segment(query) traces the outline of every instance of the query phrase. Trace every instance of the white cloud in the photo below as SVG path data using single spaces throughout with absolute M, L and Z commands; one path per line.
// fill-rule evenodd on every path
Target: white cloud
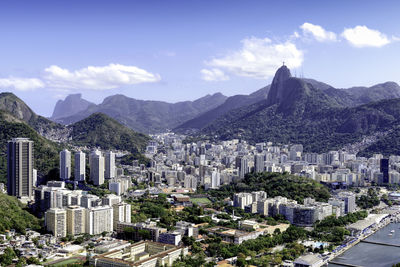
M 224 81 L 229 80 L 229 76 L 225 75 L 225 74 L 222 70 L 215 68 L 211 68 L 213 69 L 203 69 L 201 70 L 202 78 L 203 80 L 208 81 Z
M 396 42 L 400 41 L 400 37 L 394 36 L 393 34 L 392 39 L 395 43 Z
M 296 30 L 290 37 L 294 39 L 300 38 L 300 35 Z
M 347 28 L 343 31 L 342 36 L 352 45 L 356 47 L 381 47 L 390 43 L 390 41 L 386 35 L 382 33 L 377 30 L 370 29 L 365 26 L 357 26 L 353 28 Z
M 303 34 L 307 36 L 308 35 L 312 35 L 317 41 L 322 42 L 332 42 L 337 40 L 336 35 L 334 32 L 330 32 L 325 30 L 325 29 L 318 25 L 315 25 L 307 22 L 303 24 L 299 27 L 303 30 Z
M 242 47 L 239 51 L 234 51 L 220 58 L 215 58 L 205 63 L 210 66 L 224 69 L 240 76 L 264 79 L 271 77 L 282 63 L 284 61 L 289 68 L 295 68 L 301 66 L 303 59 L 303 52 L 296 47 L 296 45 L 289 41 L 282 43 L 273 43 L 269 38 L 261 39 L 253 37 L 242 40 Z
M 7 78 L 1 78 L 0 81 L 0 88 L 9 89 L 14 89 L 20 91 L 25 91 L 34 90 L 39 88 L 43 88 L 45 86 L 44 82 L 39 79 L 35 78 L 26 78 L 11 77 Z
M 45 69 L 45 73 L 44 78 L 49 86 L 61 88 L 82 89 L 104 90 L 111 89 L 126 85 L 131 85 L 135 84 L 160 81 L 161 77 L 157 74 L 153 74 L 135 66 L 129 66 L 118 64 L 110 64 L 106 66 L 88 66 L 88 67 L 73 71 L 61 68 L 59 66 L 53 65 Z

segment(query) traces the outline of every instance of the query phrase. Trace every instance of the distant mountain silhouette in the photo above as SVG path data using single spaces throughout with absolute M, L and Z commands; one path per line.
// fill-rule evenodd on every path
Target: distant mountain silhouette
M 185 101 L 172 104 L 168 102 L 139 100 L 121 95 L 115 95 L 105 98 L 101 104 L 97 105 L 90 105 L 87 109 L 70 116 L 63 116 L 55 121 L 65 124 L 70 124 L 78 121 L 98 112 L 106 114 L 132 129 L 145 133 L 150 133 L 166 131 L 168 129 L 172 129 L 182 123 L 195 117 L 200 114 L 208 111 L 224 103 L 227 97 L 219 93 L 208 95 L 194 101 Z
M 269 85 L 249 95 L 235 95 L 227 98 L 225 102 L 222 104 L 178 126 L 173 131 L 182 132 L 190 132 L 198 130 L 203 128 L 216 119 L 221 116 L 235 109 L 253 104 L 267 97 L 269 89 Z
M 51 117 L 52 120 L 62 119 L 62 118 L 71 116 L 76 114 L 87 109 L 91 106 L 96 105 L 84 99 L 82 99 L 82 94 L 72 94 L 67 96 L 64 100 L 58 100 L 54 109 L 53 113 Z

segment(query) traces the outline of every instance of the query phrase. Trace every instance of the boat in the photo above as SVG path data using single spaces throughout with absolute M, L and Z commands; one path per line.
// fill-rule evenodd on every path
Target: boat
M 394 230 L 389 231 L 392 233 L 393 233 L 396 231 Z
M 390 233 L 389 232 L 388 236 L 392 236 L 394 234 Z

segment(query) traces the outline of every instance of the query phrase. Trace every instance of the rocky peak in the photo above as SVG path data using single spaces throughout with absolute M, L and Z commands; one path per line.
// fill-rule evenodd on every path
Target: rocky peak
M 292 77 L 289 69 L 286 65 L 282 65 L 276 72 L 271 85 L 267 100 L 268 105 L 271 105 L 276 103 L 280 103 L 282 101 L 284 82 L 287 80 Z
M 94 104 L 84 99 L 82 99 L 82 95 L 80 94 L 72 94 L 67 96 L 64 100 L 60 100 L 57 102 L 53 112 L 52 119 L 56 119 L 65 117 L 70 116 L 85 110 L 90 106 Z

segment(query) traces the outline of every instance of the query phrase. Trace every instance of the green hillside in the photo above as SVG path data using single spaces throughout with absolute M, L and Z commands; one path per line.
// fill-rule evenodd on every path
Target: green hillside
M 65 127 L 57 123 L 53 122 L 48 119 L 38 115 L 34 112 L 32 110 L 25 102 L 12 93 L 6 92 L 0 94 L 0 110 L 6 111 L 14 117 L 20 120 L 25 122 L 37 131 L 42 133 L 44 135 L 57 131 L 62 131 Z
M 26 228 L 30 228 L 34 230 L 41 230 L 41 221 L 33 215 L 28 212 L 25 208 L 23 204 L 14 197 L 9 196 L 5 194 L 0 193 L 0 232 L 2 233 L 6 230 L 14 229 L 20 233 L 24 233 Z
M 239 192 L 250 192 L 264 190 L 269 197 L 283 196 L 297 201 L 301 203 L 303 202 L 304 198 L 311 197 L 319 201 L 327 202 L 330 196 L 328 188 L 317 182 L 309 178 L 297 176 L 286 173 L 271 173 L 266 172 L 262 173 L 255 173 L 247 174 L 243 180 L 227 185 L 222 186 L 221 188 L 212 192 L 213 196 L 231 196 L 231 194 Z
M 71 125 L 72 129 L 71 138 L 73 144 L 84 146 L 99 147 L 103 149 L 109 149 L 126 150 L 135 153 L 142 151 L 145 147 L 150 138 L 146 135 L 135 132 L 129 128 L 121 124 L 115 120 L 102 113 L 94 113 L 89 117 Z
M 400 126 L 398 126 L 394 128 L 392 132 L 385 136 L 380 138 L 376 143 L 374 143 L 363 150 L 357 155 L 361 156 L 370 157 L 374 154 L 377 153 L 383 154 L 385 156 L 396 155 L 400 155 Z

